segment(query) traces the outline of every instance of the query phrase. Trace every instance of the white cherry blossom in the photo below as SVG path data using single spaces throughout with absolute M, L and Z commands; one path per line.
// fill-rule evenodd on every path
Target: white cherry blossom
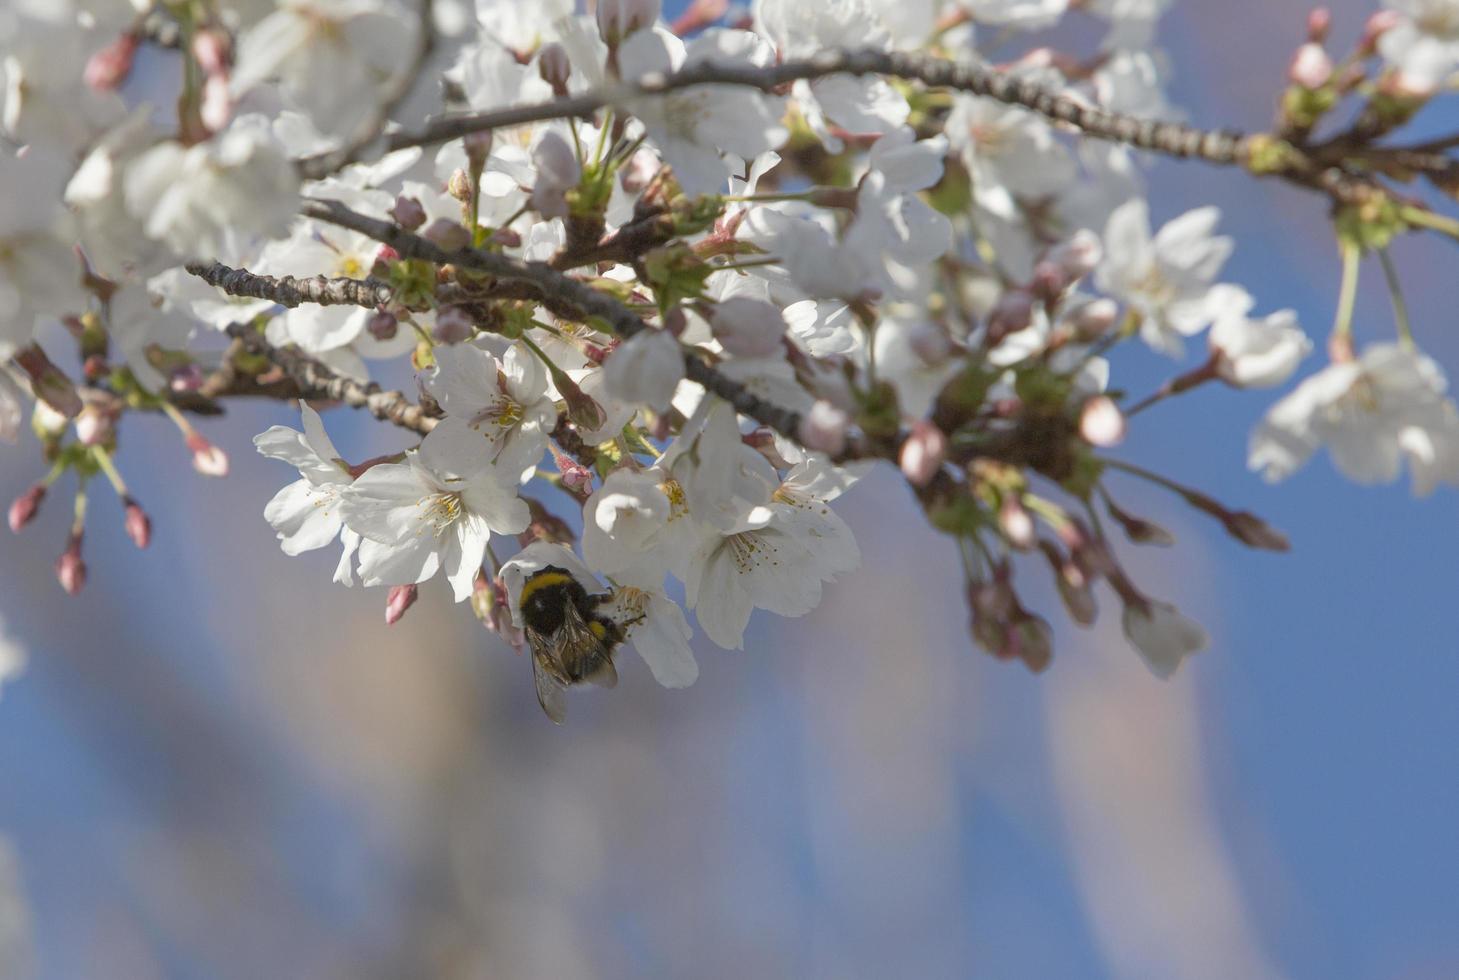
M 1254 304 L 1252 297 L 1241 287 L 1222 284 L 1212 291 L 1218 310 L 1208 338 L 1211 349 L 1216 358 L 1216 370 L 1221 379 L 1236 387 L 1255 388 L 1282 385 L 1312 349 L 1311 341 L 1297 323 L 1295 310 L 1285 309 L 1254 320 L 1247 315 Z
M 298 468 L 301 478 L 281 489 L 265 507 L 264 516 L 275 531 L 285 554 L 293 556 L 324 547 L 338 539 L 344 546 L 333 580 L 343 585 L 353 586 L 352 560 L 361 540 L 358 534 L 344 525 L 341 509 L 341 492 L 352 483 L 353 478 L 325 430 L 319 414 L 306 403 L 300 401 L 303 432 L 283 426 L 274 426 L 255 437 L 254 444 L 262 455 L 280 460 Z
M 513 344 L 500 360 L 487 351 L 470 344 L 443 345 L 436 348 L 436 364 L 427 377 L 424 386 L 446 414 L 435 430 L 454 440 L 462 453 L 473 452 L 496 464 L 504 471 L 525 471 L 538 464 L 547 448 L 548 434 L 556 423 L 557 411 L 548 394 L 548 374 L 539 360 L 521 343 Z

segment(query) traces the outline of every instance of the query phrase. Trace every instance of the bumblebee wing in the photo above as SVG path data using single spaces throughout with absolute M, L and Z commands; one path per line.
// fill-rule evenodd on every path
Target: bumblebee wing
M 534 684 L 539 703 L 546 715 L 556 724 L 562 724 L 565 718 L 566 708 L 566 684 L 558 675 L 553 666 L 548 663 L 544 645 L 545 641 L 540 635 L 529 629 L 527 633 L 530 642 Z
M 612 661 L 612 652 L 601 635 L 592 628 L 596 622 L 585 619 L 575 606 L 569 605 L 565 611 L 563 623 L 557 635 L 557 647 L 562 664 L 568 676 L 605 688 L 616 687 L 617 673 Z

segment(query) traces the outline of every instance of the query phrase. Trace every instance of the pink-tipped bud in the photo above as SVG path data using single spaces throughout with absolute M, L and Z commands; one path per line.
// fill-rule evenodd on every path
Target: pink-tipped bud
M 596 9 L 596 18 L 601 38 L 610 47 L 615 47 L 625 38 L 636 31 L 652 27 L 658 18 L 661 8 L 661 0 L 599 0 Z
M 85 446 L 108 445 L 114 437 L 115 414 L 95 402 L 87 404 L 75 421 L 75 429 L 78 441 Z
M 555 458 L 562 480 L 563 486 L 570 490 L 586 493 L 590 492 L 592 483 L 592 471 L 564 454 L 558 453 Z
M 126 33 L 117 37 L 110 43 L 93 54 L 86 63 L 83 74 L 83 80 L 88 87 L 99 92 L 113 91 L 123 83 L 130 73 L 139 44 L 138 38 L 134 34 Z
M 1308 40 L 1317 43 L 1324 43 L 1329 36 L 1332 24 L 1332 15 L 1330 9 L 1326 7 L 1317 7 L 1308 12 L 1306 27 Z
M 435 244 L 445 251 L 450 252 L 458 251 L 471 247 L 473 242 L 471 233 L 458 222 L 442 217 L 433 221 L 423 233 L 423 237 Z
M 1283 552 L 1290 550 L 1290 542 L 1285 534 L 1274 528 L 1256 515 L 1249 512 L 1228 512 L 1223 521 L 1226 530 L 1239 541 L 1251 548 Z
M 468 133 L 463 139 L 463 144 L 468 161 L 474 172 L 478 172 L 485 167 L 492 150 L 494 139 L 494 133 L 490 130 Z
M 571 72 L 571 63 L 567 52 L 561 43 L 552 42 L 543 46 L 538 52 L 538 69 L 540 76 L 552 89 L 556 97 L 563 98 L 568 95 L 568 84 Z
M 1081 411 L 1079 427 L 1081 436 L 1092 445 L 1104 448 L 1115 446 L 1123 440 L 1126 430 L 1126 422 L 1123 414 L 1115 402 L 1107 396 L 1100 395 L 1086 401 Z
M 838 455 L 845 449 L 849 417 L 847 413 L 825 400 L 817 400 L 799 421 L 798 436 L 803 446 L 808 450 L 822 452 L 834 457 Z
M 199 109 L 199 119 L 210 132 L 219 132 L 227 127 L 232 118 L 235 105 L 228 77 L 221 74 L 209 75 L 204 81 Z
M 1098 266 L 1103 257 L 1103 248 L 1099 235 L 1087 229 L 1081 229 L 1073 234 L 1069 239 L 1050 250 L 1047 259 L 1056 263 L 1065 271 L 1071 281 L 1080 279 L 1089 274 Z
M 988 316 L 988 342 L 990 346 L 995 346 L 1008 336 L 1030 326 L 1033 318 L 1034 300 L 1030 294 L 1021 290 L 1015 290 L 1004 293 Z
M 193 432 L 187 436 L 187 446 L 192 455 L 193 468 L 202 475 L 216 477 L 225 477 L 229 470 L 229 461 L 226 453 L 220 448 L 211 443 L 199 433 Z
M 496 591 L 492 583 L 486 576 L 484 570 L 479 569 L 474 577 L 472 594 L 469 600 L 474 614 L 488 629 L 495 630 L 497 626 L 497 610 Z
M 1016 496 L 1008 495 L 1003 500 L 999 513 L 999 524 L 1005 538 L 1011 546 L 1019 550 L 1030 550 L 1036 543 L 1036 530 L 1031 516 Z
M 408 230 L 413 231 L 423 226 L 428 217 L 424 208 L 418 198 L 403 195 L 397 197 L 389 213 L 390 217 L 400 226 Z
M 1382 9 L 1370 15 L 1365 23 L 1362 35 L 1358 45 L 1359 53 L 1370 53 L 1376 50 L 1379 37 L 1405 21 L 1404 15 L 1396 9 Z
M 942 365 L 952 353 L 953 345 L 945 329 L 935 322 L 920 320 L 911 327 L 905 337 L 908 346 L 925 366 L 934 367 Z
M 1332 78 L 1334 67 L 1330 57 L 1321 45 L 1314 42 L 1308 42 L 1298 47 L 1288 68 L 1288 79 L 1292 84 L 1308 90 L 1316 90 L 1327 84 Z
M 1030 293 L 1047 303 L 1057 300 L 1073 282 L 1062 265 L 1047 258 L 1036 263 L 1028 289 Z
M 1069 314 L 1066 321 L 1074 330 L 1078 340 L 1085 343 L 1092 342 L 1102 337 L 1113 327 L 1119 316 L 1119 305 L 1112 299 L 1101 297 L 1085 303 Z
M 473 318 L 459 306 L 445 306 L 438 311 L 432 333 L 435 340 L 440 343 L 449 345 L 463 342 L 471 338 L 476 333 Z
M 786 323 L 779 308 L 766 301 L 747 296 L 725 299 L 715 306 L 709 320 L 715 338 L 727 352 L 735 356 L 749 358 L 769 356 L 780 349 L 786 329 Z
M 8 511 L 8 522 L 10 530 L 14 533 L 18 533 L 36 517 L 48 489 L 44 483 L 37 483 L 28 489 L 13 501 Z
M 398 318 L 392 313 L 388 311 L 379 311 L 372 315 L 365 328 L 375 340 L 384 342 L 393 339 L 398 331 Z
M 58 559 L 55 566 L 58 582 L 67 594 L 73 596 L 78 595 L 86 583 L 87 569 L 81 555 L 82 535 L 78 532 L 73 532 L 69 535 L 66 549 Z
M 399 586 L 394 586 L 388 589 L 385 619 L 387 625 L 393 625 L 401 619 L 405 613 L 415 602 L 418 596 L 418 587 L 414 584 Z
M 194 34 L 192 42 L 192 52 L 204 74 L 208 76 L 226 75 L 230 70 L 232 58 L 230 39 L 224 30 L 203 27 Z
M 124 526 L 126 533 L 137 548 L 146 549 L 150 543 L 152 529 L 150 518 L 138 503 L 130 497 L 124 497 L 123 501 L 125 509 L 124 516 Z
M 945 459 L 948 445 L 946 436 L 937 426 L 924 419 L 914 423 L 909 434 L 903 444 L 899 456 L 899 465 L 906 479 L 916 487 L 926 486 L 940 469 Z

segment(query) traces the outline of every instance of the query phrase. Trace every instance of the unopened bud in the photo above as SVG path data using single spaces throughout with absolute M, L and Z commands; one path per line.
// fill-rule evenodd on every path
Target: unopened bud
M 945 459 L 948 444 L 945 434 L 930 421 L 923 419 L 914 423 L 899 452 L 899 464 L 906 479 L 916 487 L 925 487 L 940 469 Z
M 1103 257 L 1103 247 L 1098 235 L 1087 229 L 1081 229 L 1073 234 L 1069 239 L 1050 250 L 1048 259 L 1058 264 L 1066 273 L 1071 281 L 1080 279 L 1092 272 L 1099 264 Z
M 8 522 L 11 532 L 17 533 L 35 518 L 48 489 L 44 483 L 36 483 L 13 501 L 8 511 Z
M 1330 9 L 1326 7 L 1317 7 L 1308 12 L 1306 28 L 1308 39 L 1313 42 L 1322 43 L 1328 38 L 1331 29 L 1332 17 Z
M 87 573 L 86 566 L 81 556 L 82 534 L 78 531 L 74 531 L 69 535 L 66 549 L 56 562 L 55 566 L 58 582 L 67 594 L 73 596 L 79 594 L 85 584 Z
M 1005 496 L 999 512 L 999 524 L 1005 538 L 1011 546 L 1020 550 L 1029 550 L 1036 544 L 1035 526 L 1031 516 L 1015 495 Z
M 1027 328 L 1032 324 L 1034 302 L 1033 297 L 1027 292 L 1020 290 L 1010 290 L 1002 296 L 989 314 L 988 321 L 988 344 L 996 345 L 1008 336 Z
M 817 400 L 801 418 L 798 433 L 802 445 L 808 450 L 823 452 L 834 457 L 838 455 L 845 449 L 847 430 L 850 421 L 847 413 L 825 400 Z
M 786 326 L 782 313 L 777 307 L 766 301 L 746 296 L 739 296 L 724 300 L 715 306 L 709 320 L 715 337 L 726 351 L 735 356 L 748 358 L 768 356 L 780 349 Z
M 1067 612 L 1074 621 L 1083 626 L 1093 625 L 1097 617 L 1097 609 L 1089 578 L 1078 564 L 1062 553 L 1051 542 L 1041 541 L 1039 545 L 1049 562 L 1054 575 L 1055 583 Z
M 418 587 L 414 583 L 409 585 L 393 586 L 388 590 L 385 617 L 386 625 L 393 625 L 401 619 L 405 613 L 415 602 L 418 596 Z
M 473 590 L 469 601 L 474 615 L 489 629 L 495 629 L 497 604 L 495 590 L 491 582 L 486 576 L 484 570 L 478 569 L 473 581 Z
M 1045 259 L 1038 262 L 1035 266 L 1032 279 L 1028 287 L 1031 294 L 1047 302 L 1056 301 L 1073 282 L 1062 265 L 1049 259 Z
M 596 9 L 596 18 L 601 38 L 610 48 L 615 47 L 625 38 L 636 31 L 652 27 L 658 18 L 661 7 L 661 0 L 599 0 Z
M 225 477 L 229 470 L 229 461 L 225 452 L 198 433 L 194 432 L 187 436 L 187 446 L 192 455 L 193 468 L 199 473 L 206 476 Z
M 196 31 L 192 40 L 192 51 L 195 58 L 204 74 L 210 76 L 228 74 L 231 61 L 231 46 L 227 33 L 221 29 L 203 28 Z
M 1085 303 L 1069 314 L 1065 321 L 1075 330 L 1076 338 L 1079 342 L 1089 343 L 1101 338 L 1112 328 L 1119 316 L 1119 305 L 1112 299 L 1101 297 Z
M 115 416 L 111 411 L 95 403 L 88 403 L 75 421 L 75 429 L 78 441 L 85 446 L 108 445 L 114 437 L 114 428 Z
M 1119 444 L 1123 440 L 1126 430 L 1126 422 L 1123 414 L 1112 398 L 1101 395 L 1088 399 L 1081 410 L 1079 430 L 1084 440 L 1094 446 L 1106 448 Z
M 198 391 L 205 382 L 206 376 L 201 367 L 195 362 L 177 366 L 168 377 L 168 390 L 177 393 L 188 393 Z
M 1288 68 L 1287 77 L 1291 83 L 1305 89 L 1314 90 L 1321 88 L 1331 80 L 1334 66 L 1330 57 L 1321 45 L 1314 42 L 1307 42 L 1298 47 Z
M 1129 513 L 1118 507 L 1113 501 L 1106 499 L 1107 510 L 1113 519 L 1120 524 L 1131 541 L 1138 544 L 1146 544 L 1160 546 L 1172 546 L 1175 541 L 1174 536 L 1168 531 L 1153 522 Z
M 540 76 L 552 89 L 556 98 L 565 98 L 568 93 L 568 84 L 571 72 L 571 63 L 566 49 L 559 42 L 552 42 L 543 46 L 538 52 L 538 69 Z
M 388 311 L 379 311 L 372 315 L 367 324 L 367 330 L 374 339 L 380 341 L 387 341 L 393 339 L 398 331 L 398 318 L 392 313 Z
M 88 60 L 83 71 L 83 80 L 88 87 L 99 92 L 113 91 L 123 83 L 130 73 L 139 43 L 138 38 L 130 33 L 124 33 L 96 52 Z
M 432 335 L 437 342 L 448 345 L 460 343 L 471 338 L 475 332 L 475 325 L 471 316 L 459 306 L 447 306 L 440 309 L 437 313 Z
M 126 533 L 137 548 L 144 549 L 150 544 L 151 534 L 151 523 L 149 517 L 138 503 L 130 497 L 124 497 L 123 501 L 125 509 L 124 514 L 124 526 Z
M 567 217 L 568 209 L 565 192 L 578 184 L 582 175 L 581 166 L 572 147 L 555 131 L 547 131 L 539 140 L 533 151 L 533 161 L 538 173 L 531 197 L 532 206 L 545 217 Z
M 1240 542 L 1252 548 L 1282 552 L 1290 551 L 1290 542 L 1284 534 L 1272 527 L 1259 517 L 1249 512 L 1233 512 L 1228 514 L 1223 522 L 1225 529 Z
M 225 129 L 232 118 L 234 106 L 233 96 L 228 77 L 221 74 L 209 75 L 204 81 L 199 108 L 199 119 L 208 130 L 215 133 Z
M 944 364 L 952 351 L 952 342 L 947 333 L 939 324 L 923 320 L 916 323 L 907 333 L 906 341 L 911 349 L 925 366 L 934 367 Z
M 413 231 L 424 225 L 428 217 L 422 204 L 416 197 L 402 195 L 397 197 L 389 213 L 390 217 L 400 226 L 407 230 Z
M 70 379 L 51 362 L 43 350 L 37 344 L 32 344 L 13 353 L 14 360 L 29 376 L 33 395 L 67 420 L 75 418 L 82 410 L 82 401 Z
M 463 139 L 463 144 L 468 161 L 474 172 L 478 172 L 484 168 L 491 153 L 494 139 L 494 135 L 491 129 L 467 134 Z
M 1376 50 L 1378 39 L 1390 30 L 1404 22 L 1405 16 L 1397 9 L 1384 9 L 1375 12 L 1369 16 L 1365 24 L 1358 46 L 1359 53 L 1370 53 Z
M 1053 652 L 1053 636 L 1051 626 L 1042 618 L 1021 610 L 1007 632 L 1007 648 L 1003 659 L 1019 659 L 1034 673 L 1042 673 L 1051 663 Z
M 471 233 L 458 222 L 443 217 L 434 220 L 423 233 L 423 237 L 447 252 L 459 251 L 470 247 L 473 243 Z

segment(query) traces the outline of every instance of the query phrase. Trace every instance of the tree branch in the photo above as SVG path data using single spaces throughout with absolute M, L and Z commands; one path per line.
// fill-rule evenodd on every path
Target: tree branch
M 305 303 L 321 305 L 348 305 L 372 308 L 388 305 L 393 298 L 394 290 L 387 284 L 376 279 L 327 278 L 322 275 L 303 279 L 289 276 L 275 278 L 229 267 L 218 262 L 208 263 L 192 262 L 185 265 L 186 271 L 231 295 L 270 300 L 291 309 Z
M 1247 167 L 1259 175 L 1275 176 L 1324 192 L 1348 204 L 1382 191 L 1371 181 L 1319 163 L 1297 147 L 1267 135 L 1199 129 L 1182 123 L 1150 120 L 1093 107 L 1077 98 L 994 67 L 959 63 L 908 52 L 859 49 L 826 51 L 809 58 L 765 67 L 698 62 L 668 74 L 653 72 L 632 81 L 561 99 L 480 112 L 444 115 L 430 120 L 420 129 L 395 131 L 384 138 L 386 150 L 437 144 L 469 134 L 558 118 L 587 115 L 601 108 L 699 85 L 735 85 L 770 91 L 795 80 L 812 80 L 836 74 L 879 74 L 975 94 L 1024 108 L 1090 136 L 1173 157 L 1199 159 L 1212 164 Z M 301 168 L 308 177 L 328 162 L 325 155 L 301 160 Z M 1253 154 L 1271 157 L 1254 166 Z

